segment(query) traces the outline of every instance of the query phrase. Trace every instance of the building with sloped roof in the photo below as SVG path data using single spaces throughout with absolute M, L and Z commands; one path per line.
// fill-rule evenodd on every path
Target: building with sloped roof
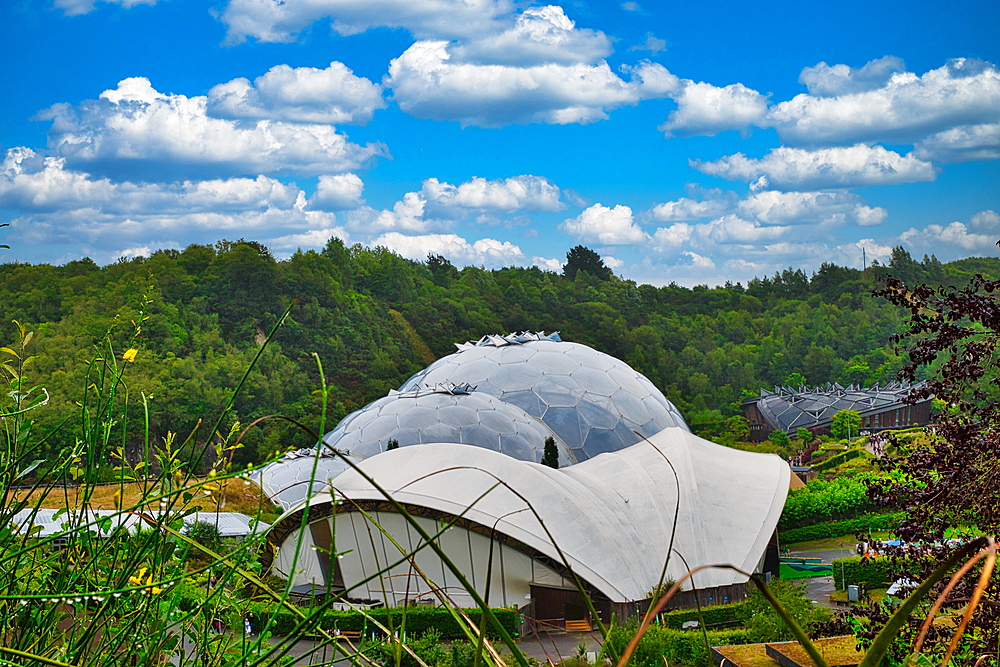
M 26 508 L 14 514 L 12 523 L 16 530 L 23 534 L 30 534 L 38 538 L 53 538 L 53 546 L 60 547 L 67 541 L 64 536 L 82 527 L 92 530 L 98 538 L 111 538 L 121 531 L 133 535 L 141 530 L 154 528 L 155 515 L 123 510 L 80 509 Z M 242 539 L 254 534 L 267 532 L 271 525 L 241 513 L 231 512 L 195 512 L 184 516 L 185 529 L 189 529 L 196 522 L 208 523 L 218 528 L 220 537 Z
M 439 603 L 471 605 L 474 599 L 464 582 L 493 605 L 516 606 L 539 622 L 557 624 L 587 617 L 575 576 L 606 622 L 635 615 L 657 585 L 670 551 L 667 577 L 680 580 L 690 568 L 729 562 L 745 572 L 763 571 L 766 552 L 774 557 L 770 571 L 777 573 L 775 530 L 791 480 L 788 465 L 776 456 L 749 453 L 716 445 L 693 435 L 679 412 L 648 379 L 623 362 L 584 345 L 561 340 L 557 334 L 521 333 L 457 345 L 458 351 L 435 362 L 394 391 L 346 417 L 317 448 L 297 451 L 262 469 L 255 479 L 275 502 L 287 510 L 268 533 L 262 560 L 266 570 L 289 579 L 293 590 L 336 591 L 351 598 L 393 605 Z M 733 570 L 707 569 L 694 575 L 701 605 L 737 600 L 745 595 L 747 575 Z M 559 469 L 539 464 L 548 438 L 557 445 Z M 457 569 L 451 569 L 427 544 L 438 544 Z M 686 594 L 696 604 L 688 581 Z
M 666 576 L 679 581 L 691 567 L 729 563 L 746 572 L 759 571 L 784 505 L 791 475 L 788 465 L 778 457 L 732 449 L 711 443 L 673 426 L 636 445 L 559 470 L 479 448 L 444 443 L 400 448 L 363 461 L 359 467 L 373 482 L 352 469 L 333 479 L 327 492 L 310 497 L 278 519 L 268 537 L 264 564 L 299 588 L 346 590 L 351 597 L 383 601 L 388 606 L 439 602 L 442 595 L 458 606 L 476 605 L 459 575 L 494 605 L 528 607 L 525 614 L 547 625 L 587 617 L 573 578 L 578 576 L 604 622 L 629 617 L 649 598 L 662 573 L 669 545 L 674 545 Z M 703 605 L 743 599 L 746 576 L 730 569 L 708 569 L 695 573 L 692 587 L 707 591 Z M 411 559 L 407 556 L 429 537 L 439 544 L 461 573 L 455 573 L 426 545 Z M 386 495 L 407 508 L 413 523 L 398 513 Z
M 742 407 L 750 427 L 751 438 L 757 441 L 766 440 L 775 429 L 792 435 L 800 428 L 806 428 L 816 435 L 828 434 L 834 415 L 843 410 L 856 411 L 861 417 L 861 428 L 869 430 L 899 429 L 925 425 L 930 421 L 932 397 L 913 404 L 904 402 L 910 392 L 924 385 L 904 382 L 892 382 L 883 386 L 876 384 L 867 388 L 857 385 L 843 386 L 837 383 L 828 383 L 824 386 L 806 387 L 775 386 L 773 391 L 761 390 L 760 395 L 744 401 Z

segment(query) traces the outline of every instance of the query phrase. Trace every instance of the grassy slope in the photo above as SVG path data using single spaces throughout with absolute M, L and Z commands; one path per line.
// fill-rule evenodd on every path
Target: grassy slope
M 220 511 L 240 512 L 254 517 L 260 509 L 267 513 L 274 509 L 272 503 L 265 498 L 261 499 L 261 489 L 252 483 L 246 485 L 240 480 L 230 480 L 224 491 L 224 504 L 222 495 L 217 495 L 210 498 L 203 493 L 196 493 L 188 507 L 200 507 L 202 511 L 215 511 L 217 502 Z M 67 507 L 77 508 L 82 500 L 76 488 L 56 488 L 38 504 L 41 493 L 37 491 L 30 494 L 25 490 L 15 491 L 17 501 L 29 496 L 29 506 L 56 509 Z M 89 502 L 91 509 L 116 509 L 116 495 L 122 487 L 114 484 L 95 486 Z M 142 496 L 142 483 L 133 483 L 124 484 L 123 501 L 120 505 L 128 508 L 136 506 Z

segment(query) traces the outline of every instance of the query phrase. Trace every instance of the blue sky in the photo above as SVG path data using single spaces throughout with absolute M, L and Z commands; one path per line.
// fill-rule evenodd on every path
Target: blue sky
M 244 237 L 267 243 L 279 257 L 323 245 L 331 237 L 390 248 L 413 259 L 441 253 L 459 265 L 537 265 L 558 271 L 568 249 L 581 243 L 599 251 L 618 274 L 643 282 L 693 284 L 745 281 L 792 265 L 810 271 L 827 261 L 860 267 L 862 258 L 885 260 L 894 245 L 946 259 L 997 254 L 1000 225 L 1000 5 L 982 1 L 957 8 L 927 3 L 730 3 L 576 2 L 535 4 L 498 0 L 14 0 L 0 6 L 0 36 L 7 50 L 0 72 L 0 223 L 11 222 L 0 238 L 13 247 L 0 260 L 60 263 L 89 255 L 101 264 L 166 248 Z

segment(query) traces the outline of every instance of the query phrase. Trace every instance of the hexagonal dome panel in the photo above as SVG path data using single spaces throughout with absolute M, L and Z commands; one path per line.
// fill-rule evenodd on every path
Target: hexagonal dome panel
M 507 336 L 487 336 L 474 343 L 458 345 L 459 352 L 440 359 L 412 377 L 401 387 L 401 391 L 412 391 L 444 382 L 474 386 L 478 393 L 490 394 L 543 420 L 572 450 L 574 459 L 579 462 L 603 452 L 624 448 L 640 441 L 634 430 L 647 437 L 669 426 L 689 429 L 676 407 L 644 376 L 624 362 L 584 345 L 562 341 L 557 334 L 526 333 Z
M 344 454 L 360 461 L 385 451 L 389 440 L 397 440 L 400 447 L 428 443 L 456 443 L 491 449 L 521 460 L 540 462 L 544 452 L 544 441 L 552 436 L 558 445 L 560 467 L 576 463 L 574 454 L 546 424 L 512 404 L 504 402 L 488 394 L 448 383 L 433 386 L 405 392 L 393 392 L 344 418 L 324 439 L 326 444 Z M 327 482 L 347 469 L 347 465 L 326 448 L 317 461 L 314 449 L 302 449 L 288 454 L 282 459 L 262 469 L 256 477 L 259 485 L 271 498 L 287 508 L 324 489 Z M 310 483 L 314 464 L 316 468 L 315 482 Z

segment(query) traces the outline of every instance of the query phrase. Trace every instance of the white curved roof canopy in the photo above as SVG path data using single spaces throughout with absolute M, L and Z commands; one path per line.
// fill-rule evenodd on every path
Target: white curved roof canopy
M 616 603 L 645 599 L 659 578 L 674 522 L 677 488 L 670 464 L 676 469 L 681 494 L 674 549 L 682 558 L 672 557 L 667 576 L 679 580 L 691 566 L 728 563 L 752 572 L 762 557 L 780 516 L 788 489 L 790 470 L 777 456 L 750 453 L 715 445 L 681 428 L 666 428 L 642 443 L 559 470 L 478 448 L 452 444 L 418 445 L 390 451 L 362 462 L 359 466 L 399 502 L 465 518 L 506 535 L 561 563 L 561 558 L 533 513 L 521 510 L 527 505 L 513 490 L 525 498 L 537 512 L 578 575 Z M 384 500 L 384 496 L 352 469 L 332 480 L 338 496 L 358 500 Z M 731 570 L 712 569 L 694 575 L 696 587 L 719 586 L 746 580 Z M 509 486 L 499 486 L 472 507 L 468 506 L 499 479 Z M 313 506 L 331 499 L 325 494 L 308 502 Z M 274 525 L 293 520 L 292 511 Z

